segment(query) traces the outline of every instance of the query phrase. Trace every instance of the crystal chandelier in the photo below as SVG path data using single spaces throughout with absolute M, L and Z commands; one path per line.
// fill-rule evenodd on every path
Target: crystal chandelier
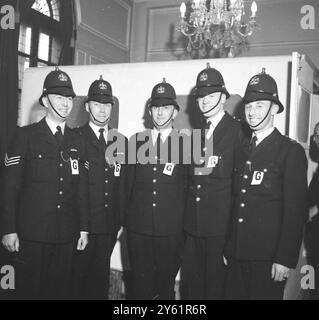
M 188 38 L 188 43 L 187 50 L 190 54 L 193 50 L 198 51 L 201 57 L 207 56 L 208 50 L 227 50 L 229 58 L 237 55 L 241 46 L 245 46 L 247 37 L 251 36 L 258 26 L 256 22 L 257 5 L 254 0 L 251 6 L 251 15 L 248 22 L 244 22 L 245 11 L 244 4 L 244 0 L 195 0 L 187 6 L 183 1 L 180 8 L 181 19 L 177 26 L 177 30 Z

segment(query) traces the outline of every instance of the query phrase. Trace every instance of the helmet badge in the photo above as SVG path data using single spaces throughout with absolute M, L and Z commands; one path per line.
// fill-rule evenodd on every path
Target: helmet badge
M 166 90 L 164 86 L 159 86 L 157 90 L 157 93 L 160 94 L 164 94 Z
M 63 82 L 67 82 L 68 80 L 68 78 L 65 74 L 61 73 L 60 73 L 58 77 L 59 81 Z
M 254 85 L 258 85 L 260 82 L 260 78 L 257 76 L 256 76 L 253 78 L 252 79 L 249 84 L 249 85 L 253 86 Z
M 208 79 L 208 77 L 207 73 L 203 73 L 200 77 L 200 81 L 203 82 L 207 81 Z
M 107 84 L 103 82 L 102 83 L 101 82 L 99 86 L 100 90 L 107 90 Z

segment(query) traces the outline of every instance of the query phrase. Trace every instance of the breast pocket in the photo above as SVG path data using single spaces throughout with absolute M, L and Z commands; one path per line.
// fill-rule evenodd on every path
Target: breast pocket
M 54 165 L 56 161 L 55 157 L 51 155 L 47 154 L 35 154 L 37 155 L 33 155 L 28 159 L 31 167 L 32 177 L 32 181 L 39 182 L 46 182 L 50 180 L 55 171 L 55 169 Z

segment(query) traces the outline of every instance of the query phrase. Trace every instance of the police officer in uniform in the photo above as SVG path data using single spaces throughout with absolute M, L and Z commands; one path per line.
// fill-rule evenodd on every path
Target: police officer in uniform
M 46 117 L 37 123 L 18 129 L 5 158 L 4 199 L 4 209 L 1 215 L 1 225 L 2 245 L 10 252 L 14 254 L 14 265 L 16 273 L 16 287 L 19 299 L 66 299 L 70 297 L 69 291 L 72 263 L 76 242 L 78 250 L 84 250 L 88 241 L 88 165 L 84 143 L 80 136 L 66 126 L 66 120 L 70 113 L 73 105 L 73 99 L 75 95 L 70 77 L 64 72 L 57 69 L 49 73 L 44 82 L 43 94 L 40 99 L 40 104 L 46 108 Z
M 137 157 L 136 165 L 130 165 L 130 186 L 131 191 L 130 202 L 126 220 L 128 250 L 132 275 L 133 293 L 133 298 L 139 300 L 175 300 L 174 290 L 176 277 L 179 270 L 184 240 L 183 233 L 183 219 L 184 215 L 187 167 L 182 164 L 182 140 L 179 132 L 173 128 L 173 122 L 178 114 L 180 108 L 176 101 L 176 94 L 174 88 L 164 80 L 153 88 L 151 99 L 149 105 L 149 111 L 155 128 L 134 135 L 130 140 L 130 147 L 136 143 Z M 148 150 L 142 152 L 143 147 Z M 146 155 L 144 160 L 141 154 Z
M 274 126 L 274 118 L 277 113 L 281 113 L 285 109 L 279 99 L 277 85 L 274 79 L 264 71 L 250 80 L 244 97 L 246 120 L 252 131 L 252 138 L 244 146 L 237 160 L 234 175 L 234 199 L 230 232 L 225 251 L 228 265 L 227 290 L 227 299 L 262 300 L 278 300 L 283 299 L 285 284 L 291 270 L 297 266 L 302 239 L 304 222 L 307 215 L 307 160 L 304 150 L 299 144 L 280 134 Z
M 101 75 L 99 80 L 94 81 L 89 88 L 88 98 L 85 104 L 86 111 L 90 114 L 90 121 L 82 127 L 78 129 L 85 139 L 87 146 L 88 157 L 90 165 L 89 178 L 90 208 L 90 230 L 89 243 L 86 251 L 79 253 L 76 258 L 75 275 L 74 297 L 79 299 L 100 300 L 106 300 L 108 296 L 109 286 L 110 262 L 111 255 L 117 239 L 117 235 L 122 224 L 122 218 L 121 209 L 125 202 L 123 186 L 124 167 L 120 164 L 116 164 L 110 161 L 106 155 L 106 150 L 115 140 L 125 142 L 125 137 L 116 130 L 111 128 L 109 124 L 114 103 L 114 99 L 111 84 L 103 79 Z M 126 150 L 121 150 L 123 154 Z
M 242 128 L 240 123 L 224 111 L 224 104 L 229 95 L 221 73 L 208 65 L 207 69 L 202 70 L 197 77 L 196 94 L 198 106 L 204 118 L 204 123 L 202 129 L 202 141 L 196 142 L 192 138 L 194 146 L 201 144 L 203 157 L 207 160 L 201 164 L 194 160 L 189 173 L 189 185 L 185 223 L 185 230 L 187 234 L 184 265 L 184 272 L 187 283 L 189 299 L 202 300 L 218 300 L 223 298 L 224 291 L 225 269 L 223 261 L 223 253 L 226 231 L 231 209 L 231 186 L 235 155 L 242 139 Z

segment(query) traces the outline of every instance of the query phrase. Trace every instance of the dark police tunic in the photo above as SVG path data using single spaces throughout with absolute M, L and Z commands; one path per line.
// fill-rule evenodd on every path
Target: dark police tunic
M 234 181 L 234 198 L 231 227 L 225 253 L 231 260 L 230 275 L 231 281 L 228 285 L 228 298 L 238 298 L 238 277 L 234 277 L 234 272 L 238 272 L 238 265 L 234 264 L 232 260 L 238 261 L 265 262 L 267 268 L 263 266 L 258 270 L 266 270 L 266 275 L 257 271 L 254 277 L 257 281 L 250 283 L 246 281 L 245 285 L 249 288 L 245 298 L 283 298 L 283 285 L 279 288 L 271 284 L 271 265 L 275 263 L 291 268 L 295 268 L 298 261 L 302 238 L 304 224 L 307 213 L 307 160 L 303 148 L 297 143 L 281 135 L 276 128 L 275 131 L 263 140 L 254 151 L 250 152 L 249 143 L 244 146 L 236 162 Z M 250 264 L 248 270 L 255 270 L 255 265 Z M 242 269 L 248 271 L 245 265 Z
M 216 166 L 212 168 L 210 173 L 201 175 L 200 171 L 195 175 L 195 168 L 201 169 L 199 164 L 192 164 L 189 174 L 189 186 L 186 215 L 185 224 L 185 230 L 188 234 L 186 248 L 184 268 L 189 288 L 189 299 L 221 299 L 223 295 L 224 283 L 224 267 L 222 259 L 222 253 L 224 248 L 226 231 L 229 220 L 231 208 L 231 191 L 232 179 L 236 153 L 242 142 L 243 136 L 241 123 L 234 119 L 226 112 L 223 117 L 214 130 L 212 138 L 206 141 L 206 149 L 202 149 L 206 159 L 212 156 L 219 158 Z M 213 143 L 212 154 L 208 144 Z
M 159 164 L 155 159 L 154 164 L 142 164 L 130 165 L 130 178 L 131 192 L 129 208 L 127 213 L 126 224 L 128 231 L 128 247 L 133 279 L 134 299 L 174 299 L 174 292 L 175 278 L 180 265 L 180 258 L 182 253 L 183 237 L 183 223 L 186 197 L 187 167 L 182 164 L 182 157 L 179 163 L 175 163 L 173 171 L 169 174 L 164 174 L 166 163 Z M 180 134 L 174 129 L 167 138 L 166 143 L 177 139 L 177 145 L 172 145 L 175 151 L 179 149 L 179 155 L 182 155 L 182 145 L 179 141 Z M 153 147 L 151 130 L 141 133 L 148 137 L 151 148 L 157 149 L 157 144 Z M 131 138 L 137 142 L 137 151 L 144 143 L 139 142 L 136 135 Z M 171 153 L 169 150 L 167 163 L 172 162 Z M 149 155 L 157 153 L 149 150 Z
M 21 287 L 23 298 L 26 293 L 28 298 L 48 298 L 56 294 L 65 297 L 72 257 L 73 245 L 80 237 L 80 231 L 88 231 L 88 165 L 84 143 L 79 135 L 65 126 L 64 141 L 60 150 L 57 141 L 44 119 L 38 123 L 18 129 L 6 156 L 5 162 L 4 193 L 4 209 L 1 215 L 1 235 L 17 233 L 20 240 L 20 251 L 17 255 L 17 266 L 17 282 L 21 281 Z M 47 278 L 52 280 L 53 289 L 47 284 L 40 285 L 35 287 L 35 283 L 41 281 L 41 272 L 42 268 L 50 269 Z M 78 174 L 72 174 L 71 164 L 75 165 L 74 160 L 78 162 Z M 50 256 L 52 261 L 46 265 L 43 261 Z M 64 274 L 59 282 L 54 277 L 60 276 Z
M 106 155 L 100 142 L 89 124 L 78 129 L 81 135 L 85 138 L 90 166 L 89 177 L 90 211 L 90 241 L 86 251 L 78 253 L 76 263 L 77 274 L 75 275 L 76 281 L 74 291 L 75 297 L 83 299 L 106 299 L 109 286 L 110 260 L 113 249 L 116 242 L 118 232 L 123 222 L 123 213 L 125 205 L 127 201 L 125 197 L 125 166 L 122 165 L 118 172 L 113 164 L 106 161 Z M 114 129 L 109 128 L 107 146 L 119 141 L 119 148 L 118 153 L 125 153 L 126 138 Z M 110 136 L 114 134 L 114 139 Z

